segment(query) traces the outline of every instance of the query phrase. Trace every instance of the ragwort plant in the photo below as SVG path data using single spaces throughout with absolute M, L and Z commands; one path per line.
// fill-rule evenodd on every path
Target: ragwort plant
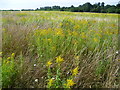
M 48 76 L 47 83 L 47 88 L 71 88 L 74 84 L 75 86 L 75 82 L 73 81 L 74 77 L 78 74 L 79 70 L 78 72 L 78 67 L 77 67 L 71 71 L 72 75 L 71 75 L 66 79 L 62 78 L 62 75 L 63 73 L 61 69 L 62 68 L 61 65 L 63 61 L 64 63 L 64 58 L 61 57 L 61 56 L 57 56 L 59 57 L 56 57 L 56 63 L 55 61 L 56 65 L 56 68 L 55 66 L 56 74 L 54 78 L 51 67 L 52 63 L 53 65 L 52 61 L 48 61 L 46 64 L 47 68 L 48 66 L 47 78 Z
M 3 61 L 2 66 L 2 80 L 3 84 L 2 84 L 4 88 L 8 87 L 6 88 L 12 87 L 13 84 L 14 86 L 14 80 L 16 79 L 17 75 L 17 71 L 15 67 L 16 67 L 15 61 L 14 57 L 15 59 L 15 53 L 12 53 L 11 56 L 6 59 L 7 58 L 3 58 L 2 61 Z M 10 85 L 10 86 L 9 87 L 9 85 Z

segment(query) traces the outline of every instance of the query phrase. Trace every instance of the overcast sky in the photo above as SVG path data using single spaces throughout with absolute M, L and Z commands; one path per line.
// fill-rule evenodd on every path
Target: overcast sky
M 45 6 L 51 6 L 55 5 L 64 6 L 69 6 L 73 5 L 76 6 L 81 5 L 87 2 L 90 2 L 92 4 L 100 2 L 105 2 L 105 4 L 107 4 L 114 5 L 112 4 L 116 5 L 120 0 L 0 0 L 0 9 L 34 9 L 39 8 Z

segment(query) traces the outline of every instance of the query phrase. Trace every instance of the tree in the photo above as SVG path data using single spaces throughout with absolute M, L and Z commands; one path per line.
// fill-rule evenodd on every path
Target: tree
M 99 8 L 100 6 L 100 2 L 99 1 L 97 5 L 98 5 Z
M 37 11 L 40 9 L 38 8 L 36 9 L 34 10 Z
M 115 7 L 111 7 L 107 9 L 107 12 L 110 13 L 115 13 L 116 9 Z
M 51 11 L 51 7 L 47 6 L 45 7 L 44 8 L 44 9 L 49 11 L 50 9 Z
M 52 10 L 53 9 L 59 10 L 60 8 L 60 6 L 52 6 Z
M 120 0 L 116 6 L 118 8 L 120 8 Z
M 83 11 L 87 12 L 91 12 L 90 11 L 92 7 L 91 3 L 88 2 L 84 4 L 83 5 L 82 7 Z
M 71 4 L 70 11 L 75 12 L 76 11 L 74 6 L 72 5 Z
M 91 8 L 91 12 L 96 12 L 100 13 L 101 12 L 101 8 L 100 3 L 101 2 L 94 4 L 92 10 Z
M 102 2 L 101 5 L 102 8 L 104 8 L 104 4 L 106 3 Z
M 101 13 L 105 13 L 106 11 L 104 9 L 104 4 L 106 3 L 102 2 L 101 5 Z
M 71 8 L 74 8 L 73 4 L 72 6 L 71 4 Z
M 58 11 L 64 11 L 79 12 L 90 12 L 105 13 L 120 13 L 120 2 L 119 0 L 118 4 L 114 5 L 105 5 L 105 3 L 103 2 L 101 3 L 99 2 L 92 5 L 90 2 L 88 2 L 82 5 L 77 6 L 79 7 L 75 7 L 72 5 L 69 7 L 65 7 L 55 6 L 57 5 L 50 7 L 51 6 L 40 7 L 40 9 L 36 8 L 38 9 L 34 9 L 37 11 L 40 10 L 44 10 L 51 11 L 51 10 Z M 33 9 L 22 9 L 22 11 L 33 11 Z

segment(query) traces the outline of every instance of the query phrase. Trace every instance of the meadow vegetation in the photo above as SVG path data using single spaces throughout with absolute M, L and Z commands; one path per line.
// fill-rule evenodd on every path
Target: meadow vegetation
M 52 11 L 15 11 L 17 12 L 3 11 L 2 14 L 2 23 L 3 21 L 2 30 L 2 52 L 0 53 L 2 60 L 2 77 L 3 87 L 6 88 L 14 87 L 15 88 L 73 88 L 120 88 L 119 81 L 120 80 L 119 65 L 120 63 L 118 55 L 118 14 L 87 13 L 83 13 Z

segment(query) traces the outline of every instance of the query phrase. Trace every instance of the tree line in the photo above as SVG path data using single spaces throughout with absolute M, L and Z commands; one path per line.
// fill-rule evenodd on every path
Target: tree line
M 57 5 L 53 6 L 47 6 L 38 8 L 34 10 L 35 9 L 21 9 L 21 11 L 64 11 L 79 12 L 89 12 L 104 13 L 120 13 L 120 2 L 117 3 L 119 4 L 113 5 L 105 5 L 105 3 L 104 2 L 100 3 L 100 2 L 93 4 L 92 4 L 89 2 L 86 3 L 82 5 L 78 5 L 80 6 L 76 7 L 72 5 L 69 7 L 65 7 L 55 6 Z M 18 10 L 8 10 L 11 11 L 20 11 Z

